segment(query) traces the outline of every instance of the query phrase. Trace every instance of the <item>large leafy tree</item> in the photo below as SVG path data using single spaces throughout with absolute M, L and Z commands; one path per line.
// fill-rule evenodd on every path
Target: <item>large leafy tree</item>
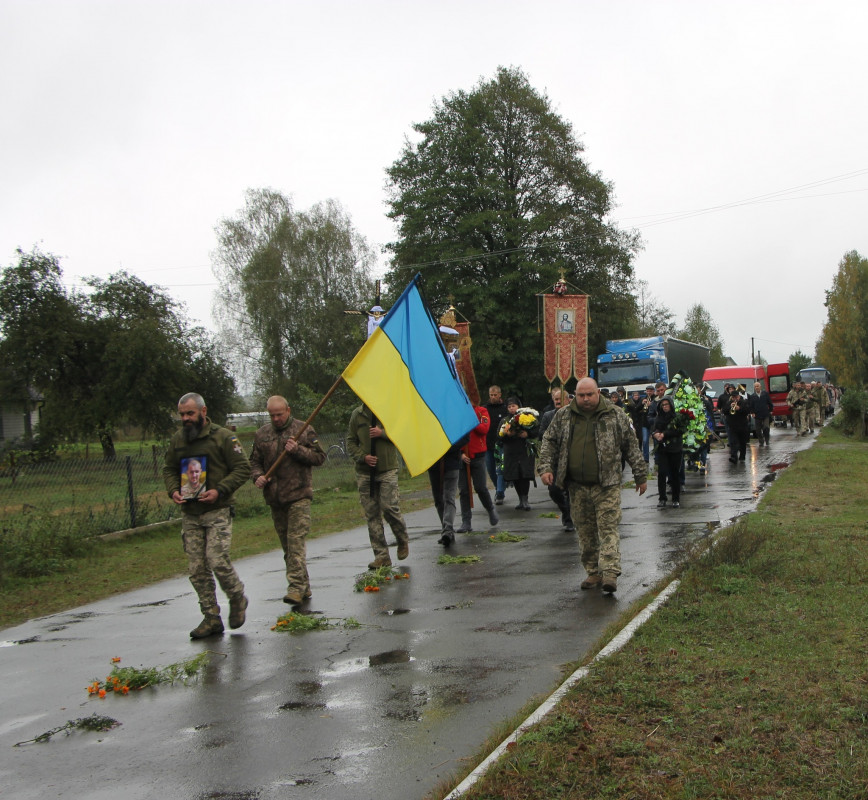
M 329 199 L 304 212 L 296 211 L 288 197 L 269 189 L 247 190 L 245 206 L 236 217 L 222 220 L 216 227 L 218 246 L 212 258 L 221 289 L 216 305 L 221 338 L 242 378 L 263 398 L 272 393 L 286 394 L 294 408 L 311 409 L 334 381 L 363 342 L 362 327 L 343 315 L 344 310 L 370 307 L 375 292 L 370 274 L 375 260 L 372 249 L 352 225 L 351 219 L 338 203 Z M 321 419 L 335 423 L 353 401 L 348 390 L 340 393 L 324 411 Z
M 480 82 L 473 90 L 453 93 L 436 105 L 432 119 L 413 125 L 419 141 L 405 143 L 401 157 L 386 170 L 390 186 L 390 217 L 397 222 L 399 238 L 388 246 L 394 258 L 387 276 L 392 291 L 399 291 L 418 269 L 422 271 L 429 300 L 437 312 L 451 301 L 474 325 L 474 367 L 481 380 L 497 382 L 531 400 L 541 394 L 543 344 L 538 329 L 537 293 L 550 291 L 562 270 L 568 282 L 591 297 L 590 353 L 598 352 L 606 339 L 626 335 L 635 316 L 632 258 L 639 244 L 637 235 L 619 230 L 606 219 L 613 206 L 612 187 L 581 158 L 583 147 L 574 135 L 571 124 L 554 112 L 549 98 L 534 89 L 520 69 L 500 68 L 492 80 Z
M 723 352 L 724 345 L 718 328 L 707 309 L 700 302 L 690 307 L 686 313 L 684 327 L 678 332 L 678 338 L 706 346 L 710 348 L 710 366 L 722 366 L 727 362 Z
M 174 404 L 183 392 L 199 391 L 206 399 L 211 417 L 222 422 L 234 395 L 234 384 L 212 342 L 202 329 L 190 327 L 177 304 L 165 292 L 121 271 L 106 279 L 88 278 L 89 292 L 70 293 L 64 289 L 58 259 L 35 250 L 28 254 L 19 252 L 19 263 L 4 270 L 0 297 L 0 351 L 3 388 L 18 395 L 33 388 L 44 397 L 42 433 L 50 439 L 99 437 L 106 458 L 114 457 L 114 432 L 119 426 L 136 425 L 145 433 L 163 434 L 172 428 Z
M 826 292 L 827 319 L 817 345 L 817 361 L 831 371 L 839 384 L 851 387 L 863 387 L 868 385 L 868 261 L 855 250 L 845 254 L 841 261 L 831 289 Z

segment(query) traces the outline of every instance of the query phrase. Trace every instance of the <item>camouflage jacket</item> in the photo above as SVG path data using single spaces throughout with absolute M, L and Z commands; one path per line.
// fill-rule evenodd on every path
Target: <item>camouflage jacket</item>
M 647 482 L 647 466 L 642 457 L 630 418 L 620 409 L 601 397 L 601 408 L 594 419 L 594 435 L 600 481 L 602 487 L 620 486 L 622 478 L 621 460 L 623 456 L 630 465 L 637 486 Z M 573 416 L 580 413 L 574 399 L 570 404 L 556 412 L 543 438 L 538 464 L 539 475 L 549 472 L 555 474 L 555 484 L 563 490 L 568 474 L 568 463 L 573 425 Z
M 819 385 L 811 389 L 810 393 L 817 406 L 820 408 L 825 408 L 828 403 L 828 395 L 824 387 Z
M 288 452 L 263 489 L 264 499 L 269 506 L 289 504 L 301 499 L 311 499 L 313 495 L 312 482 L 312 467 L 322 465 L 326 457 L 313 428 L 308 426 L 298 439 L 299 445 L 292 453 Z M 257 430 L 250 458 L 251 466 L 251 477 L 254 482 L 267 472 L 284 450 L 287 440 L 296 435 L 303 425 L 301 420 L 290 418 L 287 425 L 278 431 L 270 422 Z
M 181 489 L 181 469 L 183 460 L 192 458 L 203 460 L 205 468 L 206 490 L 217 489 L 221 495 L 215 503 L 188 502 L 183 505 L 183 512 L 197 516 L 206 512 L 227 507 L 232 504 L 234 492 L 244 484 L 250 475 L 250 465 L 239 440 L 233 432 L 207 420 L 198 436 L 191 442 L 185 441 L 183 429 L 176 432 L 173 436 L 166 454 L 162 472 L 165 486 L 169 497 Z
M 807 405 L 808 397 L 807 391 L 800 389 L 794 388 L 790 390 L 787 396 L 786 401 L 789 406 L 794 408 L 798 407 L 803 408 Z

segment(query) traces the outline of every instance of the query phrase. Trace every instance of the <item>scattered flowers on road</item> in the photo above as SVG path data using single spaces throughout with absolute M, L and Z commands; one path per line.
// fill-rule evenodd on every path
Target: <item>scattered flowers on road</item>
M 208 653 L 204 652 L 190 659 L 163 667 L 138 668 L 113 666 L 110 674 L 102 681 L 95 679 L 86 687 L 88 694 L 103 699 L 110 693 L 126 695 L 132 690 L 137 690 L 163 683 L 173 684 L 179 680 L 185 684 L 197 677 L 204 668 L 208 660 Z M 115 665 L 120 661 L 120 656 L 111 659 Z

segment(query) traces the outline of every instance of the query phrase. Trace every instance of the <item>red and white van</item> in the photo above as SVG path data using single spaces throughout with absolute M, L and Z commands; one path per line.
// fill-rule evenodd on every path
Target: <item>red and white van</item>
M 747 395 L 754 394 L 754 382 L 759 381 L 770 395 L 774 408 L 773 413 L 774 421 L 786 425 L 792 413 L 785 400 L 790 389 L 789 366 L 787 362 L 768 365 L 726 366 L 707 368 L 703 375 L 703 382 L 708 384 L 715 397 L 719 398 L 726 383 L 745 386 Z M 723 429 L 724 425 L 716 413 L 715 426 L 717 430 Z M 715 399 L 715 410 L 717 407 L 717 399 Z

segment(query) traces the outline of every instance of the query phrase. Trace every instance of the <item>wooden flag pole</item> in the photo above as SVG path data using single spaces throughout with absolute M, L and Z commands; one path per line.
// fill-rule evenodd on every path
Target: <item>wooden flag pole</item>
M 297 441 L 304 431 L 310 426 L 312 422 L 324 405 L 335 391 L 343 380 L 343 376 L 341 374 L 305 422 L 296 435 L 291 438 Z M 280 464 L 288 452 L 284 449 L 280 454 L 276 460 L 264 475 L 265 479 L 270 479 L 272 474 Z

